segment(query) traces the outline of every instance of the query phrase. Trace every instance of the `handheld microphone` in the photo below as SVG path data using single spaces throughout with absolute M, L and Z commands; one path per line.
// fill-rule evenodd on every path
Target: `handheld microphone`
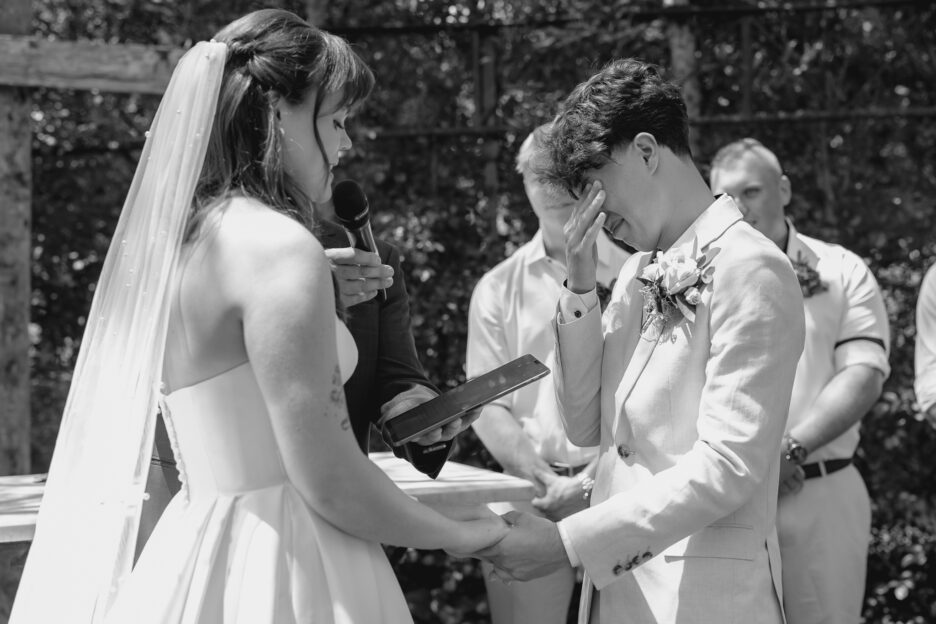
M 376 244 L 369 221 L 369 206 L 367 198 L 360 186 L 354 180 L 343 180 L 335 185 L 333 189 L 333 201 L 336 221 L 342 226 L 353 240 L 355 248 L 374 253 L 378 253 Z M 379 289 L 378 296 L 381 301 L 386 301 L 386 289 Z

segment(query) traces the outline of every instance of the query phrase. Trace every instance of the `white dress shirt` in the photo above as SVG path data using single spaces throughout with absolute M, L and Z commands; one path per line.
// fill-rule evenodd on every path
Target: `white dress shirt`
M 916 310 L 915 376 L 915 393 L 921 408 L 924 412 L 929 410 L 936 402 L 936 265 L 932 265 L 924 277 L 920 290 Z
M 566 275 L 565 264 L 547 257 L 541 231 L 537 232 L 531 240 L 484 275 L 474 289 L 469 312 L 466 371 L 469 378 L 477 376 L 525 354 L 531 354 L 554 371 L 555 367 L 555 341 L 551 325 Z M 538 455 L 546 461 L 578 466 L 590 462 L 596 455 L 596 447 L 578 447 L 568 441 L 558 413 L 552 379 L 547 376 L 492 403 L 506 408 L 517 419 Z M 614 244 L 603 231 L 598 238 L 598 284 L 611 288 L 629 254 Z
M 794 264 L 804 262 L 817 273 L 826 290 L 807 296 L 804 292 L 804 308 L 806 324 L 806 338 L 803 353 L 798 363 L 793 389 L 787 426 L 787 432 L 800 423 L 817 397 L 832 378 L 847 366 L 862 364 L 880 370 L 886 378 L 891 370 L 888 363 L 889 343 L 888 321 L 882 295 L 874 276 L 861 258 L 841 246 L 820 241 L 797 232 L 789 222 L 789 233 L 786 253 Z M 806 462 L 852 457 L 858 445 L 860 423 L 856 423 L 841 436 L 811 453 Z

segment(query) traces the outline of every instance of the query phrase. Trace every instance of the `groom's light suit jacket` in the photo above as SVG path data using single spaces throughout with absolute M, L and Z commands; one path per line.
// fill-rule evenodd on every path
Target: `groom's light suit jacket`
M 561 317 L 556 324 L 560 370 L 554 377 L 569 439 L 581 445 L 600 445 L 600 458 L 590 508 L 562 520 L 562 527 L 586 571 L 579 622 L 614 623 L 776 623 L 782 621 L 779 553 L 775 525 L 780 450 L 795 371 L 805 338 L 801 292 L 790 263 L 778 247 L 745 223 L 732 199 L 723 195 L 708 208 L 672 247 L 696 256 L 717 246 L 712 283 L 703 292 L 693 323 L 681 317 L 671 331 L 641 330 L 644 300 L 636 278 L 651 259 L 651 254 L 635 254 L 624 266 L 603 320 L 597 306 L 571 322 Z M 569 309 L 570 292 L 559 309 Z

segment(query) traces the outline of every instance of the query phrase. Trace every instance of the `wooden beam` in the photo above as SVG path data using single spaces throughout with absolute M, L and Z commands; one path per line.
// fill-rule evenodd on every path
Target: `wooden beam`
M 108 92 L 143 93 L 161 94 L 167 85 L 173 69 L 185 50 L 176 48 L 135 44 L 109 44 L 87 41 L 52 41 L 38 38 L 0 34 L 0 85 L 86 90 L 95 89 Z
M 25 88 L 0 86 L 0 475 L 13 475 L 28 472 L 30 465 L 30 400 L 29 319 L 31 292 L 30 268 L 31 250 L 31 131 L 30 118 L 31 100 Z M 27 34 L 31 28 L 31 0 L 6 0 L 0 8 L 0 33 Z

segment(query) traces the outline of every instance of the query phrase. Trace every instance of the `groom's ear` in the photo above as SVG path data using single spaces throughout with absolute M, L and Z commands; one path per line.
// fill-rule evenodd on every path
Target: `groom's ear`
M 659 146 L 655 138 L 652 134 L 645 132 L 641 132 L 636 135 L 631 144 L 643 161 L 648 173 L 652 175 L 656 170 L 659 164 Z

